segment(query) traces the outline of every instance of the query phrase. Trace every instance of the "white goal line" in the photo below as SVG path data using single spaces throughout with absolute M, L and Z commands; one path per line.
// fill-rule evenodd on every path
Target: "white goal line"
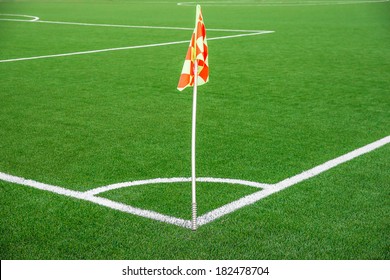
M 333 5 L 340 5 L 363 4 L 371 4 L 389 2 L 390 0 L 323 0 L 301 1 L 293 1 L 295 0 L 287 1 L 282 1 L 277 0 L 273 1 L 264 1 L 260 2 L 246 1 L 213 1 L 191 2 L 178 2 L 177 5 L 180 6 L 195 6 L 199 4 L 203 6 L 226 7 L 279 7 L 302 6 L 310 6 Z
M 0 60 L 0 63 L 5 63 L 21 61 L 52 58 L 72 56 L 106 52 L 118 51 L 123 50 L 147 48 L 164 46 L 188 43 L 191 42 L 188 40 L 181 40 L 183 41 L 166 42 L 162 43 L 148 44 L 141 45 L 110 48 L 65 53 L 44 55 L 28 57 L 14 58 Z M 18 16 L 33 18 L 32 20 L 16 19 L 0 19 L 0 21 L 13 21 L 18 22 L 41 23 L 54 24 L 69 25 L 86 26 L 109 27 L 131 28 L 136 29 L 149 29 L 172 30 L 193 30 L 193 28 L 173 27 L 145 26 L 124 25 L 108 24 L 83 23 L 73 22 L 49 21 L 44 21 L 34 16 L 20 15 Z M 209 41 L 216 40 L 236 38 L 240 37 L 253 36 L 272 33 L 276 31 L 262 30 L 251 30 L 229 29 L 216 29 L 211 28 L 206 31 L 227 32 L 243 32 L 240 34 L 207 38 Z M 15 17 L 19 15 L 11 15 Z
M 75 52 L 56 54 L 29 57 L 15 58 L 10 59 L 0 60 L 0 63 L 15 62 L 19 61 L 32 60 L 49 58 L 62 57 L 80 55 L 107 52 L 118 51 L 123 50 L 136 49 L 156 47 L 189 43 L 189 40 L 180 41 L 170 42 L 151 44 L 132 46 L 121 47 L 92 50 Z M 263 31 L 256 33 L 249 33 L 233 35 L 216 37 L 209 38 L 206 40 L 210 41 L 215 40 L 228 39 L 242 37 L 259 35 L 272 33 L 275 31 Z
M 39 17 L 30 15 L 6 14 L 1 14 L 0 12 L 0 16 L 20 17 L 29 19 L 5 18 L 0 18 L 0 21 L 28 22 L 33 23 L 44 23 L 48 24 L 69 25 L 85 26 L 104 27 L 124 28 L 139 29 L 157 29 L 166 30 L 193 31 L 195 28 L 180 27 L 158 26 L 148 26 L 128 25 L 116 24 L 94 23 L 85 23 L 75 22 L 59 21 L 55 21 L 41 20 Z M 256 30 L 234 29 L 207 28 L 207 31 L 228 32 L 256 33 L 263 32 L 266 30 Z

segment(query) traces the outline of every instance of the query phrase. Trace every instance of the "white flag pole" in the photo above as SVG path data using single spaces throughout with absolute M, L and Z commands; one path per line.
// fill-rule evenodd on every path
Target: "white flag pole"
M 196 192 L 196 175 L 195 170 L 196 164 L 196 157 L 195 153 L 196 143 L 196 118 L 197 98 L 197 94 L 198 72 L 198 64 L 196 59 L 195 58 L 194 65 L 194 76 L 193 97 L 193 101 L 192 124 L 192 149 L 191 153 L 192 169 L 192 229 L 194 232 L 197 228 L 197 213 Z

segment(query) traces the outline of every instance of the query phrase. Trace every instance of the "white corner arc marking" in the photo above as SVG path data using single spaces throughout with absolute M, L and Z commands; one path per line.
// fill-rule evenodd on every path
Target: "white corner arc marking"
M 26 19 L 8 18 L 0 18 L 1 21 L 10 21 L 27 22 L 35 22 L 39 21 L 40 18 L 36 16 L 29 15 L 13 14 L 4 14 L 0 13 L 0 16 L 17 17 L 28 18 Z
M 198 222 L 199 226 L 207 224 L 219 218 L 258 201 L 275 193 L 306 180 L 316 176 L 328 170 L 362 155 L 373 151 L 389 143 L 390 143 L 390 135 L 336 158 L 296 175 L 271 185 L 254 182 L 235 179 L 226 179 L 206 177 L 197 179 L 200 182 L 225 183 L 246 185 L 261 188 L 262 190 L 241 198 L 209 212 L 199 217 Z M 139 216 L 187 228 L 191 228 L 191 221 L 178 218 L 162 214 L 157 212 L 134 207 L 94 195 L 110 190 L 130 186 L 160 183 L 185 182 L 189 182 L 190 178 L 179 177 L 173 178 L 161 178 L 135 181 L 109 185 L 84 192 L 75 191 L 60 187 L 42 183 L 0 172 L 0 180 L 16 184 L 27 186 L 46 191 L 95 203 L 109 208 Z
M 126 182 L 118 183 L 100 187 L 85 192 L 85 194 L 92 195 L 97 195 L 101 193 L 117 189 L 136 186 L 157 184 L 176 183 L 191 182 L 191 177 L 176 177 L 172 178 L 157 178 L 153 179 L 141 180 Z M 197 182 L 216 183 L 221 183 L 241 185 L 265 189 L 272 185 L 268 184 L 236 179 L 219 178 L 205 177 L 200 177 L 195 179 Z

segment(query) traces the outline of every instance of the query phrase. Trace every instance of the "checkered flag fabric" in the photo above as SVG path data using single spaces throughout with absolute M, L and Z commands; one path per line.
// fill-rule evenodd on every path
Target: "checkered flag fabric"
M 196 24 L 186 56 L 182 71 L 177 88 L 181 91 L 190 86 L 194 86 L 195 80 L 195 69 L 194 71 L 195 60 L 197 61 L 198 67 L 197 75 L 198 75 L 197 85 L 202 85 L 208 82 L 209 78 L 208 53 L 208 48 L 206 36 L 206 31 L 201 10 L 201 6 L 197 5 L 196 20 Z

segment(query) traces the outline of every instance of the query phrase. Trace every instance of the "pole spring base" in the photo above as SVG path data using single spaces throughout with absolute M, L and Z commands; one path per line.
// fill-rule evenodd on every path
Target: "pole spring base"
M 194 203 L 192 205 L 192 229 L 194 232 L 197 228 L 197 205 L 198 204 Z

